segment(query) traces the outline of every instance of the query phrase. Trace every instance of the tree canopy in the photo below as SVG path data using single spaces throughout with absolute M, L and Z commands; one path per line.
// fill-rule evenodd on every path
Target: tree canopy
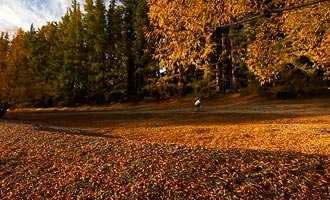
M 222 28 L 236 29 L 237 25 L 242 25 L 242 29 L 247 29 L 253 27 L 253 40 L 247 49 L 247 58 L 246 63 L 248 67 L 259 79 L 263 83 L 270 81 L 277 77 L 279 68 L 289 64 L 294 64 L 294 60 L 304 56 L 308 58 L 312 64 L 311 68 L 315 70 L 322 69 L 324 73 L 325 78 L 329 78 L 329 56 L 327 46 L 329 43 L 329 8 L 330 4 L 328 0 L 300 1 L 296 0 L 290 1 L 267 1 L 205 0 L 180 1 L 162 0 L 148 0 L 148 4 L 150 8 L 149 18 L 154 28 L 149 34 L 149 38 L 156 37 L 156 53 L 155 58 L 160 60 L 161 65 L 168 67 L 169 70 L 178 65 L 187 69 L 191 64 L 206 71 L 211 64 L 209 55 L 214 52 L 218 41 L 214 40 L 212 36 L 221 28 L 220 34 L 224 35 L 227 31 Z

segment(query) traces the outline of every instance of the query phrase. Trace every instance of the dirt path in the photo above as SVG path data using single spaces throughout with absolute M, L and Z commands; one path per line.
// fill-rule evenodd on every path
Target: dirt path
M 139 105 L 135 106 L 111 107 L 89 108 L 90 107 L 75 109 L 54 109 L 50 110 L 42 109 L 30 111 L 20 110 L 9 112 L 5 115 L 5 120 L 15 120 L 33 123 L 76 128 L 96 128 L 109 127 L 119 123 L 126 123 L 125 126 L 136 125 L 145 125 L 145 122 L 153 122 L 149 125 L 163 125 L 161 126 L 174 125 L 207 124 L 228 123 L 226 124 L 251 123 L 255 124 L 274 121 L 281 121 L 287 123 L 299 123 L 301 122 L 308 123 L 304 118 L 309 120 L 312 123 L 317 123 L 317 117 L 325 118 L 325 122 L 330 115 L 330 98 L 324 98 L 301 100 L 274 100 L 254 99 L 232 98 L 230 99 L 224 99 L 209 101 L 205 101 L 204 106 L 205 112 L 196 113 L 189 102 Z

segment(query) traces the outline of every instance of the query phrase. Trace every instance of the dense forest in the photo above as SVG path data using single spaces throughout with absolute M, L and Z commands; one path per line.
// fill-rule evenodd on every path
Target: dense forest
M 161 100 L 171 97 L 181 97 L 187 95 L 203 96 L 239 92 L 258 92 L 269 95 L 280 96 L 302 96 L 310 94 L 329 93 L 330 79 L 330 0 L 266 0 L 262 1 L 248 0 L 244 1 L 228 0 L 126 0 L 106 2 L 102 0 L 86 0 L 84 5 L 79 5 L 76 0 L 72 0 L 72 4 L 60 21 L 48 23 L 37 29 L 32 25 L 29 31 L 18 29 L 12 36 L 7 32 L 0 32 L 0 112 L 6 110 L 11 105 L 30 107 L 76 106 L 109 104 L 119 102 L 138 102 L 146 98 Z

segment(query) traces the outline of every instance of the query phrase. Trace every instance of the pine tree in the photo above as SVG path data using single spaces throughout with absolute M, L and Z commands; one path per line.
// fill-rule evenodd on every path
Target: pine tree
M 59 96 L 63 101 L 64 104 L 68 105 L 73 106 L 77 103 L 84 103 L 83 101 L 86 95 L 86 72 L 84 63 L 85 63 L 83 52 L 84 48 L 83 32 L 82 19 L 82 15 L 79 4 L 76 0 L 72 0 L 72 8 L 67 11 L 66 15 L 62 17 L 62 21 L 59 25 L 58 32 L 58 51 L 60 51 L 58 58 L 59 60 L 58 67 L 60 67 L 60 71 L 58 77 L 57 86 L 59 90 Z
M 136 9 L 134 13 L 134 30 L 136 33 L 136 37 L 133 43 L 134 63 L 136 67 L 135 84 L 135 92 L 138 97 L 139 98 L 143 97 L 143 90 L 149 79 L 154 77 L 156 73 L 152 70 L 151 70 L 149 66 L 152 62 L 152 56 L 151 58 L 152 50 L 151 42 L 147 41 L 145 30 L 151 28 L 150 23 L 148 17 L 148 13 L 149 11 L 148 6 L 145 0 L 138 0 Z
M 137 100 L 137 93 L 136 72 L 137 68 L 135 64 L 134 59 L 133 45 L 136 38 L 136 33 L 134 29 L 134 13 L 136 9 L 137 4 L 137 0 L 123 0 L 122 2 L 124 6 L 123 21 L 123 53 L 124 57 L 123 60 L 123 64 L 126 68 L 127 80 L 127 97 L 129 101 L 136 102 Z
M 147 67 L 151 59 L 150 54 L 150 47 L 145 37 L 144 29 L 150 27 L 150 25 L 147 14 L 148 12 L 148 7 L 145 0 L 123 0 L 122 2 L 124 6 L 123 21 L 123 54 L 124 56 L 123 63 L 126 67 L 127 79 L 127 96 L 129 101 L 136 102 L 142 97 L 142 90 L 146 81 L 148 77 L 148 71 Z
M 33 75 L 34 85 L 29 91 L 29 101 L 31 102 L 31 106 L 44 107 L 53 106 L 52 99 L 50 95 L 51 91 L 50 78 L 50 63 L 49 65 L 50 57 L 50 50 L 51 44 L 49 43 L 50 37 L 48 33 L 50 27 L 52 27 L 51 22 L 42 27 L 37 32 L 32 24 L 30 30 L 26 32 L 26 47 L 29 54 L 28 59 L 26 65 L 29 69 Z
M 65 85 L 62 81 L 65 77 L 63 72 L 64 58 L 64 51 L 65 45 L 61 42 L 63 42 L 65 36 L 61 32 L 64 28 L 63 20 L 66 19 L 64 15 L 61 22 L 48 24 L 47 27 L 48 42 L 50 46 L 49 51 L 50 53 L 48 62 L 49 64 L 47 72 L 46 71 L 47 77 L 47 82 L 50 84 L 51 90 L 49 95 L 52 97 L 54 106 L 63 106 L 65 103 L 63 99 L 66 95 L 64 91 Z
M 118 102 L 126 99 L 127 81 L 126 68 L 123 62 L 124 58 L 123 53 L 123 18 L 124 8 L 122 4 L 117 5 L 116 0 L 112 0 L 109 6 L 107 13 L 107 27 L 106 40 L 107 48 L 106 46 L 107 52 L 107 70 L 109 73 L 109 77 L 107 82 L 107 86 L 108 90 L 106 92 L 106 97 L 108 102 Z
M 87 0 L 84 7 L 86 13 L 84 19 L 85 34 L 85 38 L 87 53 L 87 61 L 86 63 L 89 71 L 88 78 L 88 103 L 91 104 L 98 103 L 96 104 L 105 103 L 105 95 L 107 84 L 107 79 L 108 74 L 106 66 L 106 27 L 105 12 L 105 8 L 104 4 L 102 0 L 96 0 L 96 3 L 92 0 Z

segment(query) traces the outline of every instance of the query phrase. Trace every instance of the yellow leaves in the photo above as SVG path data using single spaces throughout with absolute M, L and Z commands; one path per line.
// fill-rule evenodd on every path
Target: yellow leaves
M 150 35 L 158 38 L 156 51 L 157 57 L 165 66 L 174 67 L 173 64 L 178 63 L 184 66 L 201 64 L 202 61 L 207 62 L 206 57 L 213 51 L 212 46 L 211 36 L 215 28 L 219 26 L 222 23 L 230 22 L 230 15 L 229 15 L 231 8 L 226 6 L 224 1 L 199 0 L 185 1 L 156 1 L 150 0 L 148 3 L 150 7 L 150 11 L 149 16 L 152 24 L 155 28 Z
M 248 50 L 248 57 L 247 64 L 249 69 L 254 72 L 263 84 L 267 80 L 271 81 L 285 65 L 289 63 L 294 64 L 294 59 L 301 56 L 307 56 L 314 64 L 312 71 L 321 68 L 326 72 L 328 71 L 326 62 L 330 59 L 329 50 L 329 46 L 325 47 L 323 42 L 328 40 L 330 30 L 326 24 L 329 24 L 330 16 L 327 14 L 330 9 L 330 2 L 324 2 L 324 3 L 288 12 L 281 15 L 274 15 L 272 19 L 274 21 L 265 23 L 258 27 L 258 33 L 254 42 L 249 45 Z M 297 2 L 293 1 L 287 3 L 292 4 Z

